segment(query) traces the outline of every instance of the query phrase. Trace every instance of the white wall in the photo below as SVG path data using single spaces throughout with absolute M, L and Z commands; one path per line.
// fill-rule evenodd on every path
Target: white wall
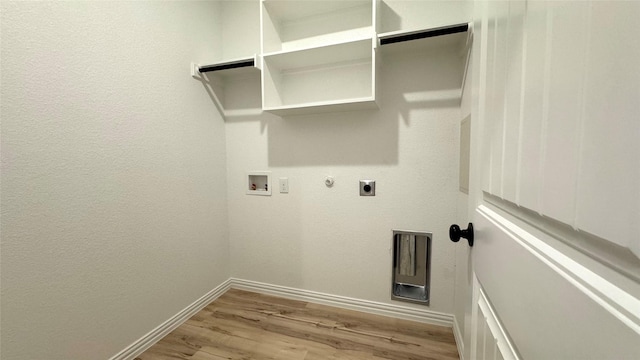
M 222 29 L 221 33 L 222 37 L 222 50 L 220 54 L 216 54 L 217 61 L 248 57 L 260 53 L 260 5 L 258 0 L 252 0 L 221 1 L 221 17 Z
M 224 124 L 202 85 L 189 77 L 189 62 L 215 58 L 214 50 L 219 47 L 218 4 L 209 2 L 2 2 L 1 94 L 2 128 L 2 235 L 1 272 L 2 312 L 1 325 L 2 359 L 97 359 L 110 357 L 228 278 L 228 258 Z
M 241 26 L 229 20 L 240 7 L 218 2 L 142 3 L 36 3 L 2 2 L 2 319 L 2 358 L 108 358 L 231 276 L 346 296 L 390 303 L 391 229 L 425 230 L 434 232 L 431 310 L 454 313 L 456 246 L 448 240 L 447 231 L 456 214 L 460 104 L 454 94 L 460 86 L 459 57 L 445 52 L 386 55 L 382 73 L 381 110 L 285 118 L 260 113 L 259 77 L 251 76 L 226 85 L 225 108 L 235 110 L 224 125 L 204 86 L 188 76 L 190 61 L 202 63 L 247 55 L 257 42 L 230 43 Z M 245 195 L 245 171 L 272 170 L 275 188 L 278 177 L 289 177 L 291 193 L 262 197 Z M 376 179 L 377 197 L 358 197 L 358 179 Z M 323 185 L 326 174 L 337 178 L 333 189 Z M 258 10 L 251 8 L 249 19 L 255 18 Z
M 431 53 L 397 54 L 385 56 L 380 84 L 381 90 L 380 110 L 351 112 L 281 118 L 270 114 L 228 117 L 226 122 L 231 263 L 231 273 L 234 277 L 357 298 L 390 303 L 392 229 L 433 231 L 432 284 L 431 310 L 453 313 L 454 277 L 454 245 L 448 238 L 448 227 L 456 218 L 456 198 L 458 190 L 458 142 L 460 113 L 459 98 L 448 99 L 461 82 L 460 59 L 452 54 L 435 51 Z M 227 104 L 239 113 L 249 114 L 260 107 L 259 80 L 255 79 L 237 83 L 227 91 Z M 270 197 L 245 195 L 245 172 L 254 170 L 272 170 L 274 195 Z M 376 179 L 376 197 L 360 197 L 358 191 L 359 179 Z M 289 177 L 290 194 L 280 194 L 277 190 L 278 177 Z M 335 177 L 335 185 L 328 189 L 323 182 L 328 174 Z

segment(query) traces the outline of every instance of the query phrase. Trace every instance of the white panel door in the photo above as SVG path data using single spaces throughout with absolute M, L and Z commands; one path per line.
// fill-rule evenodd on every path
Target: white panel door
M 640 48 L 636 38 L 640 30 L 640 1 L 476 1 L 474 14 L 472 134 L 471 140 L 470 211 L 475 230 L 475 243 L 471 251 L 474 282 L 470 353 L 472 359 L 640 359 L 640 262 L 639 258 L 640 189 Z

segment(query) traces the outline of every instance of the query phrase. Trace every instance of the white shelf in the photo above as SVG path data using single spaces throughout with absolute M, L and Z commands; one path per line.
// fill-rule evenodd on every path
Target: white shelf
M 327 111 L 347 110 L 351 107 L 360 109 L 366 102 L 375 108 L 375 73 L 376 63 L 374 39 L 367 39 L 347 42 L 321 47 L 270 54 L 263 57 L 262 85 L 263 109 L 276 114 L 288 114 L 319 111 L 321 107 L 327 106 Z
M 201 74 L 198 67 L 192 65 L 192 75 L 203 82 L 225 116 L 253 114 L 265 111 L 280 115 L 292 115 L 377 108 L 378 90 L 376 81 L 380 67 L 379 57 L 382 53 L 428 51 L 457 51 L 468 60 L 471 36 L 471 30 L 451 30 L 469 21 L 470 6 L 467 2 L 446 0 L 415 1 L 397 0 L 254 0 L 250 1 L 229 1 L 222 4 L 224 46 L 219 55 L 223 58 L 236 55 L 241 58 L 210 64 L 213 71 Z M 241 57 L 251 51 L 259 55 Z
M 287 51 L 316 46 L 322 46 L 328 43 L 337 41 L 348 41 L 365 36 L 370 37 L 375 35 L 374 22 L 374 0 L 366 0 L 314 1 L 264 0 L 261 3 L 262 33 L 262 52 L 267 53 Z
M 293 69 L 330 66 L 329 64 L 352 62 L 371 58 L 374 45 L 371 37 L 357 39 L 353 41 L 333 43 L 317 47 L 309 47 L 292 51 L 284 51 L 271 53 L 263 55 L 263 61 L 281 69 Z
M 285 116 L 322 113 L 350 111 L 358 110 L 377 109 L 378 107 L 375 98 L 371 97 L 366 98 L 350 99 L 300 104 L 293 106 L 282 106 L 278 107 L 264 108 L 265 111 L 281 116 Z

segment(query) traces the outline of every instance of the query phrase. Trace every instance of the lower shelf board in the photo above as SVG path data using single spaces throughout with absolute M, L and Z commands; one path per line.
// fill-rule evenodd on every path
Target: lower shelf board
M 350 111 L 373 109 L 378 109 L 378 106 L 374 98 L 361 98 L 352 100 L 340 101 L 330 102 L 332 101 L 309 103 L 305 104 L 275 107 L 266 107 L 262 109 L 265 111 L 277 115 L 284 116 L 310 114 Z

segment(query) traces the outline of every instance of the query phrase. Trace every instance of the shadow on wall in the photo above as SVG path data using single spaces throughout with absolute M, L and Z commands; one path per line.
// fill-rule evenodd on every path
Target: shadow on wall
M 382 32 L 398 30 L 402 29 L 402 19 L 386 2 L 382 1 L 380 2 L 381 8 L 381 14 L 382 12 L 381 18 L 384 19 L 383 25 Z
M 409 128 L 412 121 L 435 120 L 437 116 L 416 115 L 416 112 L 434 110 L 445 108 L 460 108 L 462 80 L 464 69 L 463 57 L 454 50 L 444 50 L 438 47 L 434 47 L 427 50 L 412 51 L 404 46 L 401 52 L 384 54 L 381 84 L 381 107 L 391 107 Z
M 231 81 L 213 73 L 205 73 L 198 79 L 202 84 L 209 97 L 217 108 L 224 116 L 226 122 L 236 122 L 261 121 L 260 132 L 264 133 L 267 121 L 269 117 L 262 112 L 261 105 L 261 81 L 259 72 L 255 72 L 247 74 L 233 77 Z
M 294 166 L 396 164 L 398 160 L 398 125 L 396 120 L 381 115 L 379 110 L 369 110 L 326 114 L 287 117 L 270 119 L 268 126 L 268 154 L 269 166 L 283 167 Z
M 214 87 L 207 90 L 213 101 L 224 106 L 225 118 L 227 122 L 261 121 L 260 132 L 268 135 L 268 166 L 273 167 L 286 167 L 340 165 L 397 165 L 399 160 L 399 126 L 410 128 L 413 121 L 439 121 L 438 109 L 459 108 L 463 63 L 458 53 L 452 51 L 444 52 L 436 48 L 426 50 L 393 52 L 385 53 L 378 83 L 380 89 L 379 103 L 380 109 L 298 116 L 281 117 L 261 112 L 260 78 L 257 74 L 225 84 L 224 98 L 218 98 Z
M 387 54 L 384 59 L 379 84 L 381 88 L 379 101 L 380 109 L 376 110 L 284 117 L 271 116 L 268 121 L 268 152 L 269 166 L 277 167 L 331 165 L 396 165 L 399 160 L 399 127 L 402 123 L 410 129 L 412 121 L 439 121 L 438 109 L 460 108 L 460 88 L 462 80 L 462 60 L 456 52 L 439 52 L 437 48 L 432 50 L 393 54 Z

